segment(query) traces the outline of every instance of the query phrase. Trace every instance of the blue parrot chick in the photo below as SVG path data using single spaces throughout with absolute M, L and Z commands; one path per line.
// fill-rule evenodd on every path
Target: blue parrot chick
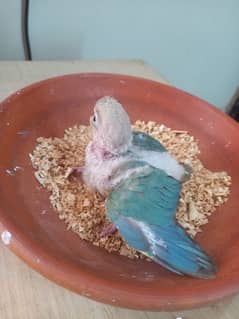
M 188 275 L 200 278 L 215 278 L 216 266 L 212 260 L 193 239 L 191 239 L 175 219 L 175 214 L 178 204 L 182 183 L 190 176 L 190 168 L 177 162 L 175 158 L 167 152 L 161 143 L 145 133 L 132 131 L 129 116 L 119 102 L 112 97 L 105 96 L 97 101 L 90 122 L 93 132 L 93 137 L 86 149 L 85 165 L 82 171 L 83 180 L 92 190 L 97 191 L 106 197 L 106 213 L 113 226 L 110 230 L 117 229 L 127 244 L 167 269 L 181 275 Z

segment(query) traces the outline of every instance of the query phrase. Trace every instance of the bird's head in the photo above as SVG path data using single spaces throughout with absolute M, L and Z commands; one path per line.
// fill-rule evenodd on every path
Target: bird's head
M 98 145 L 106 150 L 106 151 L 116 155 L 121 154 L 127 151 L 131 143 L 132 139 L 132 134 L 129 116 L 128 115 L 121 104 L 114 98 L 109 96 L 106 96 L 99 99 L 96 103 L 94 109 L 94 113 L 90 120 L 91 127 L 93 128 L 93 140 L 97 146 Z

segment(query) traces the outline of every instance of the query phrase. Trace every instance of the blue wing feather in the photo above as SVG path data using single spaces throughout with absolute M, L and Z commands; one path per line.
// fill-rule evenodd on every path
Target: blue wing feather
M 161 265 L 179 274 L 186 274 L 202 278 L 209 278 L 214 276 L 216 271 L 216 267 L 211 259 L 200 247 L 195 241 L 190 238 L 182 228 L 175 222 L 175 213 L 178 203 L 181 188 L 181 184 L 176 180 L 170 177 L 164 172 L 158 169 L 149 167 L 141 174 L 135 175 L 123 181 L 112 190 L 106 202 L 106 207 L 110 220 L 115 224 L 125 241 L 132 247 L 148 256 Z
M 128 216 L 132 217 L 140 221 L 144 221 L 151 224 L 158 225 L 168 224 L 174 222 L 174 216 L 178 203 L 181 188 L 181 184 L 173 178 L 168 176 L 164 171 L 150 167 L 149 166 L 148 170 L 141 174 L 125 180 L 118 185 L 109 195 L 107 202 L 107 211 L 112 212 L 109 217 L 113 220 L 117 214 Z
M 157 140 L 147 134 L 143 132 L 135 131 L 133 131 L 133 142 L 132 140 L 133 145 L 138 147 L 142 149 L 143 150 L 151 151 L 164 152 L 166 151 L 165 147 Z
M 201 248 L 195 241 L 190 238 L 182 228 L 182 227 L 175 223 L 174 227 L 170 226 L 165 228 L 163 228 L 156 226 L 149 226 L 152 232 L 159 241 L 165 241 L 165 247 L 158 245 L 156 240 L 154 252 L 151 256 L 152 259 L 161 264 L 165 261 L 178 272 L 185 274 L 192 275 L 196 277 L 205 278 L 215 277 L 216 267 L 212 260 Z
M 136 221 L 134 219 L 125 217 L 120 215 L 116 222 L 117 228 L 120 229 L 120 232 L 123 238 L 127 238 L 127 242 L 131 245 L 130 246 L 140 251 L 146 251 L 150 249 L 150 245 L 146 237 L 138 226 Z

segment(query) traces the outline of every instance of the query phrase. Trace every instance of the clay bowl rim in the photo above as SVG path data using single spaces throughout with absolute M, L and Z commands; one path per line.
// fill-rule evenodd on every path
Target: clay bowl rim
M 84 296 L 82 287 L 87 286 L 91 292 L 91 296 L 85 296 L 97 301 L 116 306 L 138 310 L 161 311 L 169 311 L 182 310 L 204 306 L 210 304 L 237 293 L 239 290 L 239 277 L 237 281 L 224 280 L 224 289 L 220 291 L 203 291 L 195 296 L 181 302 L 177 299 L 177 304 L 170 303 L 168 295 L 164 298 L 161 293 L 159 296 L 144 295 L 143 299 L 141 294 L 137 295 L 137 292 L 130 290 L 124 291 L 124 285 L 100 278 L 95 274 L 84 271 L 78 267 L 71 265 L 73 264 L 64 261 L 59 268 L 59 261 L 35 243 L 29 239 L 27 235 L 19 231 L 18 227 L 11 222 L 0 206 L 0 232 L 3 236 L 3 231 L 7 231 L 12 235 L 10 242 L 6 245 L 10 250 L 32 268 L 50 280 L 72 291 Z M 184 91 L 163 83 L 143 78 L 121 74 L 101 73 L 95 73 L 75 73 L 58 76 L 35 82 L 16 91 L 1 101 L 0 105 L 7 104 L 7 101 L 17 99 L 28 92 L 39 87 L 39 86 L 48 84 L 57 80 L 61 80 L 76 76 L 84 78 L 85 77 L 99 78 L 101 77 L 118 78 L 133 81 L 140 83 L 146 83 L 163 87 L 178 93 L 178 94 L 187 96 L 203 105 L 210 112 L 221 118 L 221 120 L 225 121 L 239 132 L 239 125 L 231 118 L 207 102 L 195 96 Z M 119 296 L 119 301 L 116 305 L 112 300 L 112 291 L 115 296 Z M 74 284 L 76 278 L 81 277 L 81 288 Z M 141 305 L 136 301 L 138 297 L 141 299 Z M 98 285 L 101 288 L 97 290 Z

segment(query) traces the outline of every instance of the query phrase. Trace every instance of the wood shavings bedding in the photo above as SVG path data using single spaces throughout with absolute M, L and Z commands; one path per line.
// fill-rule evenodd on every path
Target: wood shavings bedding
M 95 245 L 104 248 L 110 252 L 115 251 L 130 258 L 145 258 L 144 256 L 128 246 L 121 238 L 117 232 L 111 235 L 102 238 L 101 234 L 102 230 L 110 224 L 106 216 L 104 206 L 104 200 L 99 194 L 90 192 L 85 185 L 80 182 L 79 178 L 73 177 L 67 178 L 73 166 L 84 166 L 85 148 L 91 138 L 90 127 L 81 125 L 75 126 L 66 130 L 63 138 L 45 138 L 41 137 L 37 139 L 37 145 L 30 157 L 35 171 L 35 176 L 39 183 L 46 188 L 50 193 L 50 202 L 58 214 L 59 218 L 67 223 L 67 228 L 72 230 L 78 234 L 80 238 L 91 242 Z M 197 143 L 194 138 L 187 131 L 174 130 L 151 121 L 146 123 L 143 121 L 137 121 L 133 126 L 134 130 L 144 131 L 160 141 L 175 158 L 180 162 L 188 164 L 192 167 L 193 173 L 189 181 L 183 184 L 178 208 L 176 213 L 176 217 L 178 221 L 193 238 L 201 229 L 201 227 L 208 222 L 208 217 L 222 204 L 227 200 L 230 192 L 231 178 L 226 172 L 212 172 L 205 168 L 198 157 L 200 151 Z

